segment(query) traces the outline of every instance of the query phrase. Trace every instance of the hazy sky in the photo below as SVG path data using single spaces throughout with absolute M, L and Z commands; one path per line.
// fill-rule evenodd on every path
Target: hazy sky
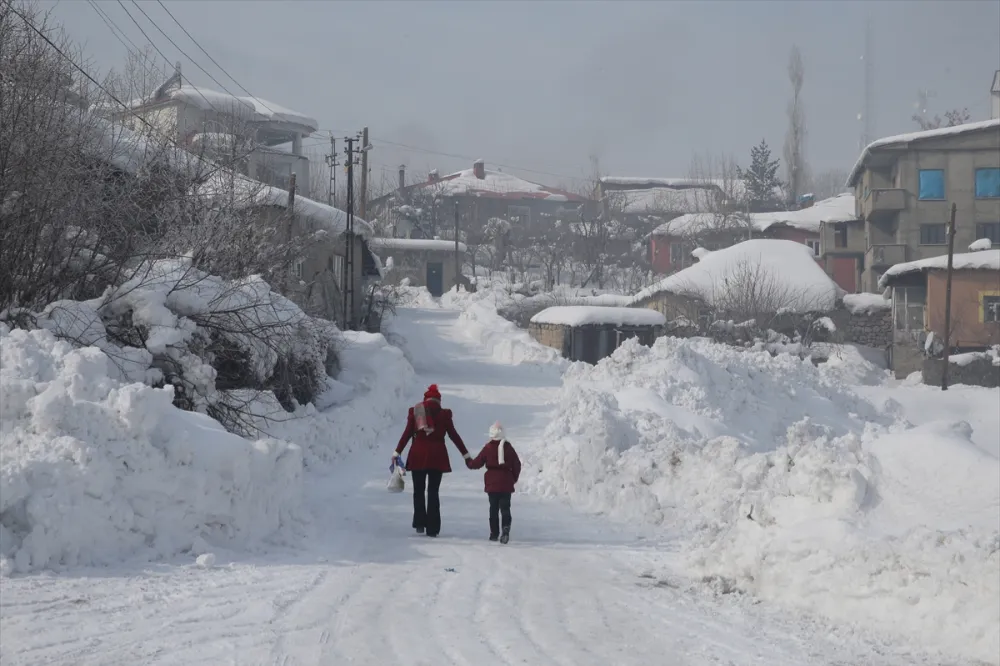
M 930 90 L 929 112 L 967 106 L 975 120 L 989 118 L 989 86 L 1000 61 L 1000 1 L 758 2 L 608 2 L 564 0 L 407 2 L 163 0 L 172 13 L 236 80 L 260 97 L 313 116 L 339 136 L 368 124 L 373 138 L 373 177 L 393 179 L 400 162 L 422 177 L 430 167 L 445 171 L 469 167 L 472 158 L 556 175 L 504 169 L 541 182 L 576 186 L 590 172 L 589 155 L 598 155 L 604 172 L 615 175 L 685 177 L 693 154 L 731 154 L 745 163 L 751 146 L 764 137 L 779 156 L 784 138 L 789 85 L 785 66 L 793 43 L 803 51 L 809 162 L 814 171 L 850 167 L 857 156 L 863 105 L 865 16 L 870 10 L 875 22 L 876 136 L 917 129 L 911 118 L 919 89 Z M 127 51 L 84 0 L 43 1 L 85 49 L 95 70 L 119 66 Z M 236 93 L 238 89 L 196 48 L 156 2 L 140 2 L 143 8 L 184 50 Z M 218 88 L 155 30 L 128 0 L 122 0 L 149 35 L 195 84 Z M 97 1 L 138 46 L 147 43 L 118 2 Z M 321 136 L 306 143 L 326 145 Z M 419 149 L 390 146 L 388 140 Z

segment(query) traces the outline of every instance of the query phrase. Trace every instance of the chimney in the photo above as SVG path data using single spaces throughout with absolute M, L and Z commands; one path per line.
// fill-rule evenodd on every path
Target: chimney
M 398 186 L 400 190 L 404 189 L 405 185 L 405 165 L 400 165 L 398 171 Z
M 439 173 L 437 169 L 429 171 L 427 181 L 429 183 L 433 183 L 439 181 Z
M 485 165 L 483 160 L 479 159 L 474 162 L 473 169 L 474 174 L 476 178 L 481 180 L 485 179 Z

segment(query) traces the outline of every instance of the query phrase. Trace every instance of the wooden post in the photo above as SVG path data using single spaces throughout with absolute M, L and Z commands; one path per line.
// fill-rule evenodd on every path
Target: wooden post
M 455 259 L 455 289 L 457 294 L 459 290 L 461 271 L 461 266 L 459 246 L 459 201 L 458 197 L 455 197 L 454 210 Z
M 367 210 L 368 188 L 368 171 L 369 134 L 368 127 L 364 127 L 362 134 L 362 152 L 361 163 L 362 171 L 360 185 L 361 190 L 360 211 L 360 217 L 367 222 L 368 218 Z
M 952 279 L 956 210 L 957 206 L 954 202 L 951 208 L 950 219 L 947 229 L 948 239 L 948 247 L 946 281 L 944 339 L 944 348 L 942 378 L 942 390 L 948 390 L 948 374 L 950 362 L 950 339 Z

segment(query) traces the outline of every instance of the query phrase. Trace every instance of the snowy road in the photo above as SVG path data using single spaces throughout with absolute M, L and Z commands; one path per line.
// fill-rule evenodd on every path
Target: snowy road
M 3 579 L 0 660 L 5 666 L 55 664 L 106 666 L 145 664 L 298 666 L 346 664 L 453 665 L 527 664 L 590 665 L 718 665 L 905 664 L 934 663 L 848 630 L 837 630 L 741 600 L 718 600 L 642 576 L 644 563 L 663 558 L 670 545 L 572 511 L 560 504 L 519 494 L 514 497 L 512 542 L 506 546 L 488 542 L 482 474 L 467 471 L 452 448 L 453 472 L 442 486 L 443 530 L 438 540 L 417 536 L 410 530 L 410 494 L 392 495 L 383 490 L 389 456 L 399 432 L 385 432 L 383 451 L 359 453 L 326 478 L 310 477 L 310 501 L 318 523 L 317 535 L 300 549 L 256 556 L 220 554 L 217 567 L 207 570 L 176 563 L 128 569 L 79 571 Z M 559 376 L 547 367 L 502 365 L 462 334 L 456 311 L 422 309 L 400 311 L 396 328 L 422 383 L 440 383 L 446 405 L 455 410 L 458 430 L 476 452 L 490 423 L 500 418 L 523 457 L 531 461 L 532 438 L 547 423 Z

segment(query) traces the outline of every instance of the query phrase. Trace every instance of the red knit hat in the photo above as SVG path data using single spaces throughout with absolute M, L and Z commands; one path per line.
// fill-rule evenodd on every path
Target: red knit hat
M 436 384 L 431 384 L 425 392 L 424 395 L 424 400 L 432 399 L 440 401 L 441 399 L 441 394 Z

